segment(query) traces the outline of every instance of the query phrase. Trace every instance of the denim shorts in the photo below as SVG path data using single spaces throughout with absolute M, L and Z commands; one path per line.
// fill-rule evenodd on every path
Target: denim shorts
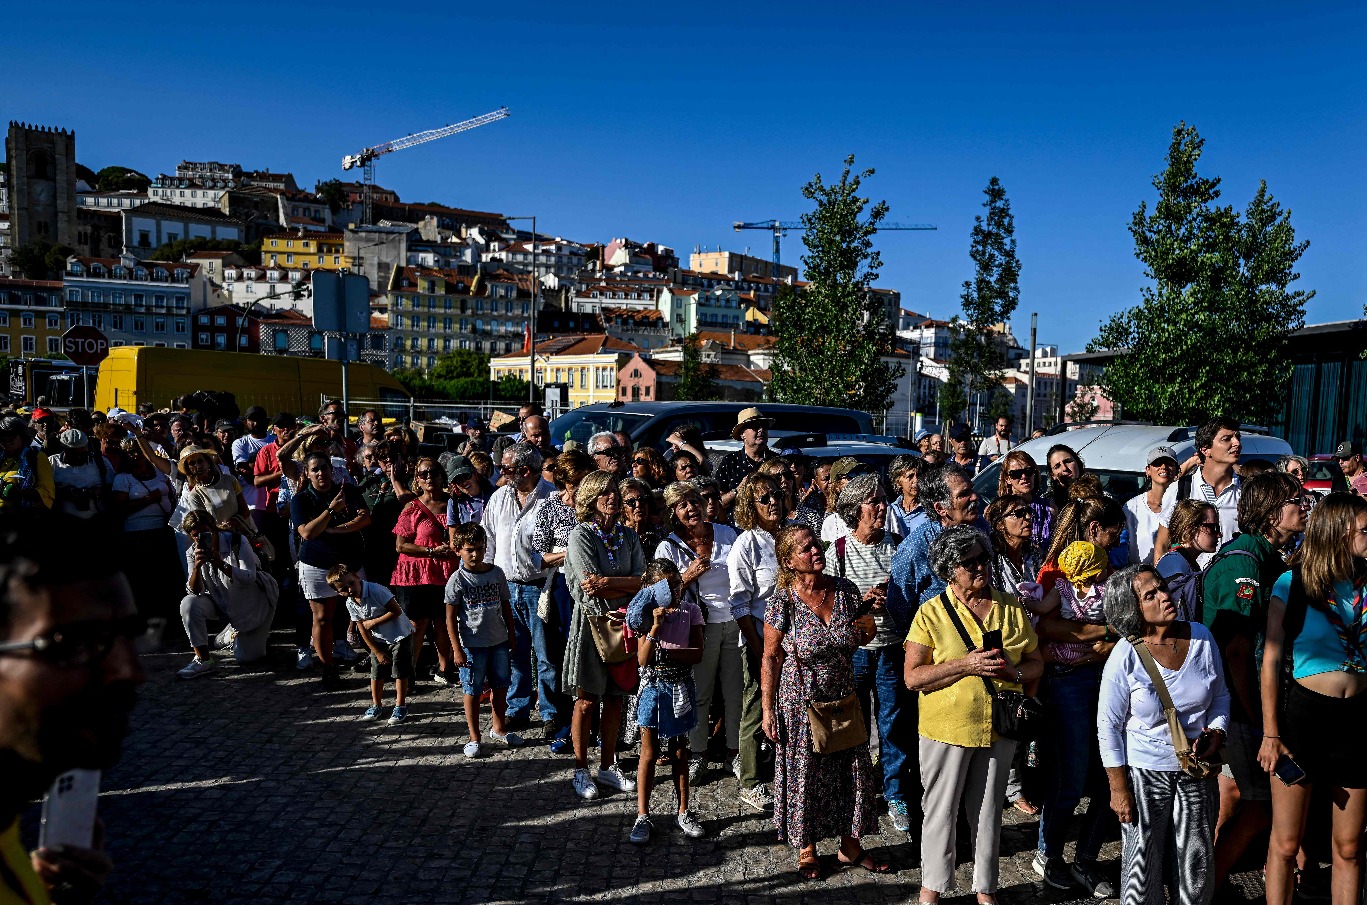
M 467 665 L 459 668 L 460 680 L 464 694 L 474 696 L 481 695 L 486 682 L 491 689 L 507 689 L 511 683 L 511 666 L 509 646 L 507 642 L 489 647 L 478 647 L 466 648 Z
M 660 740 L 688 735 L 696 726 L 699 718 L 694 684 L 691 679 L 676 683 L 659 679 L 654 682 L 642 685 L 637 692 L 637 723 L 641 728 L 654 730 Z M 672 698 L 676 685 L 681 685 L 692 706 L 688 713 L 681 717 L 675 715 Z

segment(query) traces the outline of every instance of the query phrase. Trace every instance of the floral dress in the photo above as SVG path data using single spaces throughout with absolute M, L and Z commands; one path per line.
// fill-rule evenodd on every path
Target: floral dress
M 775 767 L 774 796 L 774 820 L 780 841 L 799 848 L 845 834 L 858 838 L 878 831 L 874 800 L 883 780 L 874 773 L 867 744 L 825 756 L 813 753 L 806 701 L 836 701 L 854 692 L 853 654 L 861 644 L 851 616 L 861 600 L 854 583 L 837 578 L 831 620 L 825 625 L 791 589 L 779 588 L 769 600 L 764 621 L 784 634 L 782 644 L 785 654 L 779 682 L 777 708 L 780 738 Z

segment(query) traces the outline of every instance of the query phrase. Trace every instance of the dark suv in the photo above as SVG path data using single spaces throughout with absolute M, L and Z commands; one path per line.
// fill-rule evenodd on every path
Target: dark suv
M 667 438 L 678 426 L 695 424 L 706 439 L 729 439 L 741 410 L 754 406 L 774 421 L 773 430 L 842 435 L 866 435 L 874 432 L 869 413 L 849 409 L 777 404 L 732 402 L 635 402 L 618 405 L 599 403 L 573 409 L 552 420 L 550 427 L 551 441 L 560 445 L 570 438 L 583 445 L 592 435 L 601 431 L 626 431 L 637 446 L 648 444 L 664 452 Z

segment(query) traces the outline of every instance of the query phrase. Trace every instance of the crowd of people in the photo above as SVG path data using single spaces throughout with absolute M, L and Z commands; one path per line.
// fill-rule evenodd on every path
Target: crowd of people
M 369 671 L 369 701 L 357 718 L 403 723 L 422 684 L 451 688 L 462 704 L 472 759 L 494 746 L 520 747 L 537 722 L 552 753 L 570 758 L 569 784 L 580 799 L 634 792 L 638 811 L 628 839 L 649 843 L 656 773 L 669 769 L 674 825 L 690 839 L 709 832 L 690 807 L 690 788 L 717 766 L 737 776 L 744 805 L 771 814 L 779 840 L 793 847 L 802 879 L 822 877 L 817 843 L 837 838 L 839 863 L 881 874 L 896 868 L 860 843 L 878 830 L 879 811 L 921 843 L 922 903 L 953 892 L 957 832 L 967 826 L 978 902 L 995 902 L 1003 808 L 1039 818 L 1036 870 L 1048 886 L 1134 902 L 1208 903 L 1264 831 L 1268 901 L 1284 904 L 1319 880 L 1318 863 L 1328 860 L 1335 905 L 1358 900 L 1367 782 L 1359 751 L 1367 672 L 1367 504 L 1357 492 L 1319 495 L 1302 487 L 1308 463 L 1293 455 L 1265 468 L 1241 464 L 1239 423 L 1219 417 L 1198 428 L 1190 461 L 1163 445 L 1147 452 L 1141 493 L 1116 501 L 1076 451 L 1059 442 L 1038 462 L 1013 441 L 1008 418 L 975 447 L 965 429 L 925 437 L 881 472 L 849 457 L 827 462 L 773 450 L 762 408 L 741 411 L 728 454 L 708 450 L 696 428 L 677 429 L 658 450 L 609 431 L 558 447 L 539 408 L 522 406 L 514 433 L 491 438 L 481 421 L 467 424 L 458 448 L 430 456 L 411 431 L 368 409 L 353 420 L 335 400 L 309 419 L 250 407 L 239 421 L 209 421 L 188 410 L 0 414 L 0 512 L 54 509 L 115 545 L 142 619 L 180 620 L 194 655 L 179 674 L 188 681 L 212 674 L 221 658 L 263 659 L 272 626 L 291 628 L 297 669 L 316 671 L 325 689 L 344 687 L 343 667 Z M 999 481 L 985 510 L 972 483 L 976 468 L 999 461 Z M 1097 863 L 1104 841 L 1121 833 L 1120 872 Z M 1330 825 L 1327 844 L 1308 825 Z

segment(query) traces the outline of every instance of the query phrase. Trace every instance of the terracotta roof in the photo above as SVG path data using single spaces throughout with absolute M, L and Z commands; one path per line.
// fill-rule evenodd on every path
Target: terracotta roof
M 152 201 L 124 210 L 130 215 L 160 215 L 175 219 L 197 219 L 222 223 L 238 223 L 235 219 L 214 207 L 193 207 L 156 201 Z
M 587 355 L 604 353 L 627 352 L 641 352 L 646 351 L 633 343 L 611 337 L 605 334 L 592 334 L 590 335 L 554 337 L 536 344 L 535 350 L 538 355 L 556 356 Z M 518 352 L 502 356 L 494 360 L 507 359 L 524 359 L 526 353 Z
M 370 328 L 373 330 L 387 330 L 389 327 L 389 318 L 387 314 L 379 314 L 372 312 L 370 318 Z
M 171 262 L 147 260 L 133 262 L 132 269 L 141 267 L 149 272 L 157 267 L 161 267 L 172 273 L 177 269 L 188 270 L 189 276 L 193 276 L 199 271 L 199 265 L 186 262 Z M 123 262 L 117 258 L 96 258 L 80 256 L 71 256 L 88 268 L 92 263 L 98 263 L 111 270 L 117 266 L 123 266 Z
M 312 319 L 297 309 L 291 308 L 284 308 L 260 316 L 259 320 L 263 322 L 293 324 L 307 326 L 312 324 Z
M 60 289 L 63 285 L 61 281 L 31 280 L 16 278 L 0 277 L 0 288 L 27 288 Z
M 713 342 L 728 348 L 746 351 L 750 351 L 769 348 L 777 342 L 776 337 L 745 333 L 738 331 L 734 334 L 734 346 L 732 342 L 732 336 L 731 332 L 709 331 L 699 331 L 698 335 L 701 342 Z
M 641 309 L 606 306 L 600 309 L 600 314 L 605 318 L 622 318 L 634 321 L 658 321 L 663 322 L 664 318 L 663 313 L 655 309 Z
M 757 369 L 731 364 L 715 364 L 718 379 L 735 382 L 747 382 L 767 384 L 771 380 L 772 372 L 767 369 Z M 682 362 L 650 359 L 649 363 L 659 377 L 678 377 L 682 368 Z

